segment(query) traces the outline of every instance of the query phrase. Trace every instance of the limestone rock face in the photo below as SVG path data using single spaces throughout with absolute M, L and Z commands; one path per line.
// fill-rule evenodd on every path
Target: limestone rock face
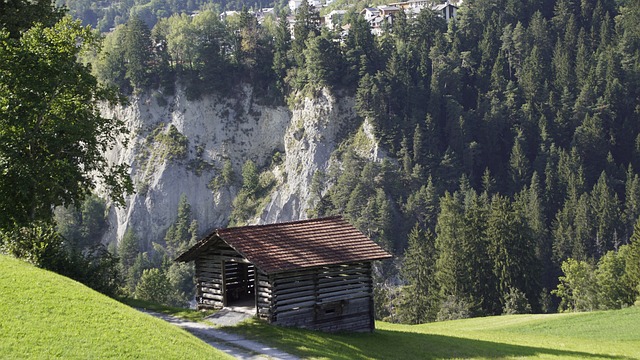
M 318 97 L 311 99 L 307 98 L 300 107 L 292 111 L 292 119 L 284 135 L 285 159 L 280 171 L 286 178 L 281 175 L 281 185 L 272 193 L 271 200 L 265 208 L 261 215 L 256 221 L 262 223 L 269 223 L 303 219 L 307 217 L 306 210 L 312 205 L 311 184 L 314 174 L 319 171 L 326 172 L 330 164 L 332 154 L 350 123 L 357 121 L 354 107 L 355 103 L 353 98 L 337 98 L 327 91 L 323 91 Z
M 128 139 L 122 139 L 107 155 L 111 162 L 124 162 L 131 165 L 131 175 L 137 192 L 126 199 L 126 207 L 111 207 L 109 217 L 110 229 L 105 236 L 104 242 L 119 241 L 128 229 L 132 229 L 145 245 L 162 241 L 169 226 L 176 220 L 178 204 L 182 193 L 187 197 L 193 216 L 198 222 L 201 235 L 214 228 L 227 226 L 233 208 L 232 204 L 241 187 L 241 171 L 243 163 L 250 159 L 263 171 L 271 171 L 276 181 L 266 203 L 249 222 L 253 224 L 305 219 L 311 202 L 310 187 L 314 172 L 327 170 L 332 159 L 332 154 L 345 134 L 345 128 L 357 128 L 353 97 L 338 98 L 325 90 L 312 99 L 306 99 L 294 109 L 258 105 L 253 97 L 251 86 L 246 86 L 230 96 L 208 96 L 190 102 L 180 90 L 171 98 L 143 95 L 131 99 L 128 106 L 102 110 L 105 116 L 115 116 L 125 121 L 130 131 Z M 225 160 L 233 165 L 235 181 L 225 182 L 220 179 Z M 277 153 L 283 161 L 274 164 L 272 160 Z

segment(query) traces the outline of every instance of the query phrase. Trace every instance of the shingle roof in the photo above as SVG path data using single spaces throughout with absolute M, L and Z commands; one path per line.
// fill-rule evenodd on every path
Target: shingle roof
M 176 259 L 176 261 L 188 261 L 195 260 L 199 254 L 219 239 L 224 241 L 257 267 L 268 274 L 312 267 L 336 264 L 386 259 L 392 256 L 341 217 L 324 218 L 283 223 L 220 229 L 214 231 Z

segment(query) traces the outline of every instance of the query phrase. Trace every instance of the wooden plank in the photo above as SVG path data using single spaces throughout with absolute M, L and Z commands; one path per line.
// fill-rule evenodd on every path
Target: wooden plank
M 276 292 L 272 293 L 272 296 L 276 299 L 282 299 L 282 300 L 300 297 L 303 296 L 313 295 L 314 293 L 314 288 L 312 287 L 307 289 L 296 292 L 290 292 L 286 293 Z
M 208 293 L 206 294 L 220 295 L 220 296 L 222 295 L 222 291 L 218 289 L 207 288 L 203 288 L 202 290 L 202 294 Z
M 343 287 L 363 287 L 370 288 L 371 286 L 369 283 L 357 280 L 358 279 L 353 279 L 349 280 L 337 281 L 329 283 L 319 284 L 318 288 L 321 289 L 329 289 Z
M 270 299 L 272 298 L 272 294 L 270 293 L 265 292 L 261 291 L 256 291 L 256 294 L 260 297 Z
M 221 288 L 222 284 L 222 279 L 211 279 L 211 281 L 198 281 L 198 284 L 201 286 L 213 287 L 217 287 Z
M 227 262 L 242 263 L 246 264 L 250 264 L 250 261 L 244 258 L 240 258 L 228 256 L 222 256 L 221 259 Z
M 277 292 L 278 295 L 283 295 L 287 294 L 292 293 L 302 292 L 311 290 L 311 291 L 315 288 L 315 284 L 312 284 L 308 285 L 282 289 L 278 289 Z
M 227 306 L 227 298 L 226 293 L 227 295 L 226 280 L 225 273 L 226 269 L 225 264 L 223 260 L 221 260 L 222 276 L 222 304 L 223 306 Z
M 279 308 L 284 305 L 288 305 L 293 304 L 293 305 L 302 303 L 303 304 L 312 300 L 315 305 L 315 297 L 312 292 L 310 295 L 306 296 L 302 296 L 294 297 L 287 299 L 281 299 L 277 296 L 275 297 L 273 301 L 275 306 Z
M 285 311 L 299 308 L 308 307 L 315 305 L 316 301 L 314 300 L 310 300 L 312 301 L 300 302 L 293 304 L 282 306 L 278 306 L 274 305 L 275 312 L 279 313 Z
M 368 294 L 369 290 L 368 286 L 363 284 L 347 284 L 340 286 L 336 286 L 329 288 L 322 288 L 318 290 L 318 297 L 329 296 L 332 294 L 342 293 L 343 292 L 360 293 L 360 292 Z
M 316 274 L 310 273 L 309 274 L 294 276 L 286 277 L 282 277 L 274 279 L 272 283 L 275 287 L 281 284 L 289 283 L 299 281 L 305 281 L 313 279 L 314 275 Z
M 330 297 L 322 298 L 321 302 L 328 302 L 344 300 L 349 300 L 363 298 L 368 298 L 371 296 L 368 294 L 353 294 L 347 293 L 347 294 L 335 296 Z
M 329 277 L 319 277 L 318 280 L 319 284 L 328 284 L 336 282 L 348 281 L 352 281 L 367 282 L 369 278 L 365 276 L 361 275 L 352 274 L 352 275 L 335 276 Z
M 203 299 L 204 298 L 214 300 L 221 301 L 223 300 L 223 296 L 221 295 L 217 295 L 208 293 L 204 293 L 201 295 Z
M 309 280 L 302 281 L 298 281 L 286 283 L 282 283 L 273 287 L 275 293 L 286 289 L 296 288 L 304 286 L 313 285 L 314 283 L 313 279 L 307 279 Z

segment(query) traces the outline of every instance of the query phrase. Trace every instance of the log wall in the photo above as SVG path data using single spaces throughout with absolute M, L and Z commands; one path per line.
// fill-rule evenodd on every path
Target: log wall
M 271 322 L 280 325 L 301 327 L 331 332 L 338 331 L 370 331 L 374 330 L 373 313 L 373 293 L 370 263 L 354 263 L 356 264 L 337 265 L 272 275 L 272 291 Z

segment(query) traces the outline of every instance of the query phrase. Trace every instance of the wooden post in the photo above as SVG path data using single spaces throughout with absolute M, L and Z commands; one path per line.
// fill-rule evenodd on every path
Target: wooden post
M 372 266 L 372 262 L 367 262 L 368 266 L 366 272 L 368 276 L 369 290 L 369 310 L 370 326 L 370 330 L 372 333 L 375 329 L 375 317 L 374 290 Z
M 226 265 L 224 260 L 221 260 L 222 274 L 222 303 L 223 307 L 227 307 L 227 300 L 226 281 Z
M 254 304 L 256 315 L 259 318 L 258 296 L 258 269 L 257 269 L 254 264 Z

